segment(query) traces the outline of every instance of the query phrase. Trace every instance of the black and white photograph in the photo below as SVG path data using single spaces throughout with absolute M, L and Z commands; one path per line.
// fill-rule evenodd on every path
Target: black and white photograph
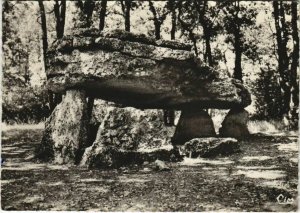
M 2 61 L 0 101 L 1 135 L 1 211 L 35 211 L 143 212 L 298 212 L 299 110 L 299 5 L 299 1 L 177 0 L 1 0 L 1 7 L 1 45 Z

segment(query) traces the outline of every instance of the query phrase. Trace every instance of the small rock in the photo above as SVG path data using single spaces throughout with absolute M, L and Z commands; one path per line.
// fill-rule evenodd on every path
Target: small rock
M 125 191 L 124 193 L 124 197 L 126 197 L 131 193 L 129 191 Z
M 150 172 L 151 170 L 152 169 L 145 167 L 147 168 L 143 168 L 142 172 Z
M 156 160 L 154 163 L 155 165 L 155 169 L 159 171 L 167 171 L 171 169 L 165 164 L 166 163 L 160 160 Z

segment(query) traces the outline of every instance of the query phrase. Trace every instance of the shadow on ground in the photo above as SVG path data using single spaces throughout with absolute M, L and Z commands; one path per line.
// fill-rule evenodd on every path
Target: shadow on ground
M 1 157 L 6 159 L 1 169 L 1 208 L 5 210 L 73 210 L 116 211 L 247 211 L 296 211 L 297 207 L 298 157 L 298 150 L 297 137 L 281 137 L 253 136 L 241 141 L 241 153 L 237 153 L 228 157 L 217 157 L 213 159 L 190 159 L 186 158 L 182 163 L 170 163 L 171 170 L 158 172 L 149 169 L 149 165 L 137 166 L 112 170 L 90 170 L 82 167 L 53 165 L 36 162 L 33 158 L 33 153 L 35 148 L 41 140 L 42 129 L 11 129 L 2 133 L 2 150 Z

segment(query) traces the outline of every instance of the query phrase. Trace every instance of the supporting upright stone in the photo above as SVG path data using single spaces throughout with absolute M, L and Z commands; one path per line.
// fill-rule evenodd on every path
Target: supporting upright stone
M 85 146 L 86 148 L 88 123 L 87 114 L 87 107 L 86 96 L 84 91 L 72 90 L 68 90 L 63 98 L 62 102 L 55 108 L 51 115 L 47 120 L 45 124 L 45 129 L 41 145 L 37 151 L 38 157 L 47 160 L 52 160 L 56 163 L 61 164 L 71 163 L 75 163 L 79 161 L 83 153 Z
M 247 127 L 247 125 L 249 114 L 245 109 L 231 109 L 225 118 L 219 131 L 220 135 L 220 136 L 227 137 L 233 137 L 237 138 L 242 137 L 249 135 L 249 131 Z
M 215 137 L 216 135 L 214 128 L 213 122 L 211 118 L 206 111 L 205 111 L 201 109 L 199 110 L 192 110 L 182 111 L 182 113 L 177 126 L 176 129 L 172 142 L 175 145 L 181 145 L 190 140 L 194 138 L 209 137 Z

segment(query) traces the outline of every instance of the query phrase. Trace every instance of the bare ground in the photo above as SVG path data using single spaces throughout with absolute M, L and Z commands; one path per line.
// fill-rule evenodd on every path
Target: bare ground
M 78 210 L 111 211 L 256 211 L 297 211 L 298 159 L 298 146 L 296 137 L 278 137 L 253 136 L 240 142 L 242 152 L 226 157 L 217 157 L 213 159 L 186 159 L 182 162 L 169 164 L 171 171 L 155 171 L 151 169 L 151 165 L 136 166 L 111 170 L 104 170 L 90 169 L 74 166 L 64 166 L 41 163 L 33 159 L 33 153 L 35 148 L 41 140 L 42 129 L 10 129 L 2 133 L 2 149 L 1 158 L 6 158 L 1 170 L 1 208 L 5 210 Z

